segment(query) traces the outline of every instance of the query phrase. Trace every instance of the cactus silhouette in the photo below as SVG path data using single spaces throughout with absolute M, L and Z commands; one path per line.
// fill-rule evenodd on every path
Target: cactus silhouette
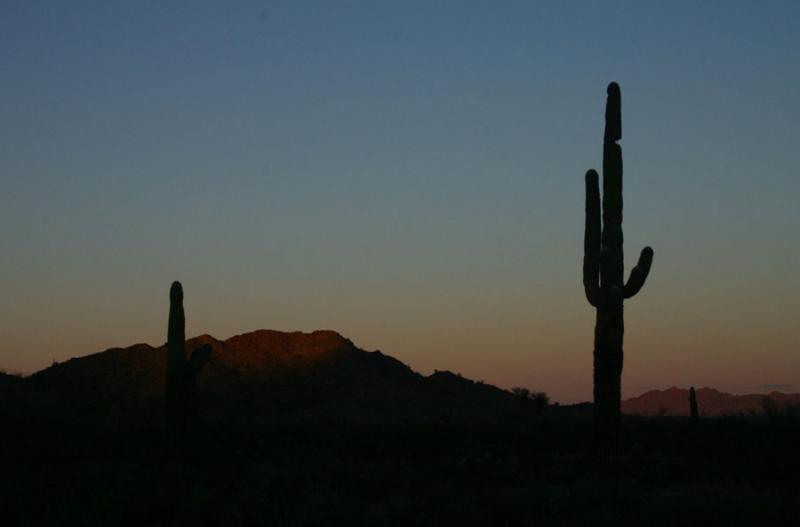
M 697 422 L 699 417 L 698 414 L 698 408 L 696 394 L 694 387 L 690 387 L 689 398 L 690 408 L 690 412 L 691 418 L 693 422 Z
M 203 345 L 195 349 L 187 363 L 185 352 L 185 318 L 183 306 L 183 290 L 179 281 L 172 284 L 170 291 L 170 304 L 168 328 L 166 377 L 165 395 L 166 403 L 166 414 L 168 426 L 176 431 L 183 430 L 188 420 L 196 415 L 196 377 L 210 357 L 212 351 L 209 345 Z
M 636 295 L 644 284 L 649 273 L 654 251 L 649 247 L 644 248 L 627 282 L 624 282 L 623 234 L 622 229 L 622 153 L 617 141 L 621 139 L 621 98 L 618 83 L 608 84 L 603 147 L 603 189 L 601 218 L 601 200 L 597 171 L 589 170 L 585 175 L 586 197 L 583 281 L 586 297 L 591 305 L 596 308 L 596 320 L 594 340 L 594 426 L 596 454 L 600 460 L 612 461 L 616 455 L 619 441 L 621 386 L 621 375 L 623 364 L 623 336 L 624 332 L 623 301 Z

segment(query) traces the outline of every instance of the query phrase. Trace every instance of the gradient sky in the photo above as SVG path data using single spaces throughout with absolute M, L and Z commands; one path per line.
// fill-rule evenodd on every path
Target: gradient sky
M 654 270 L 641 294 L 627 303 L 623 394 L 629 397 L 650 388 L 712 386 L 734 392 L 769 391 L 761 385 L 785 384 L 784 391 L 800 391 L 800 173 L 800 2 L 321 2 L 4 1 L 0 9 L 0 366 L 28 373 L 74 356 L 139 342 L 165 342 L 169 284 L 179 278 L 186 291 L 187 333 L 226 337 L 260 328 L 291 330 L 335 329 L 364 349 L 381 349 L 424 373 L 445 368 L 504 387 L 529 386 L 565 403 L 591 399 L 593 313 L 581 288 L 584 172 L 600 165 L 606 84 L 615 79 L 622 88 L 626 263 L 630 269 L 644 244 L 655 248 Z

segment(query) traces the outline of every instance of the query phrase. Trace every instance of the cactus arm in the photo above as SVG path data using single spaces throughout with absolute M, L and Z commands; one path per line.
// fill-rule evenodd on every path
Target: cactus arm
M 597 306 L 600 293 L 599 276 L 600 268 L 601 234 L 600 200 L 598 176 L 596 170 L 588 170 L 585 176 L 586 190 L 585 219 L 584 254 L 583 267 L 583 280 L 584 288 L 587 299 L 592 306 Z
M 646 246 L 641 252 L 638 263 L 633 269 L 627 282 L 624 287 L 623 292 L 624 298 L 630 298 L 637 294 L 644 284 L 649 274 L 654 254 L 652 248 Z
M 190 377 L 196 377 L 203 368 L 209 359 L 212 353 L 211 345 L 205 344 L 200 346 L 193 351 L 187 365 L 187 375 Z

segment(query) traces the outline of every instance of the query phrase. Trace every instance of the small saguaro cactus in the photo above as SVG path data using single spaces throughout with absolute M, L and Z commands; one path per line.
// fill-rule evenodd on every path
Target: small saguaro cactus
M 603 181 L 602 214 L 598 175 L 595 170 L 589 170 L 585 175 L 586 195 L 583 282 L 586 296 L 590 304 L 597 309 L 594 339 L 594 408 L 593 413 L 596 454 L 601 461 L 611 461 L 616 457 L 619 440 L 621 390 L 621 375 L 623 364 L 623 300 L 635 296 L 644 284 L 649 273 L 654 251 L 649 247 L 644 248 L 627 282 L 624 282 L 623 236 L 622 227 L 622 160 L 621 147 L 616 142 L 621 139 L 621 98 L 618 83 L 608 84 L 603 149 Z
M 212 352 L 211 347 L 206 344 L 195 349 L 187 363 L 185 352 L 185 319 L 183 305 L 183 290 L 179 281 L 172 284 L 170 291 L 170 303 L 167 344 L 166 387 L 165 385 L 166 415 L 169 427 L 180 430 L 184 427 L 188 419 L 193 417 L 196 413 L 196 377 L 209 359 Z
M 697 422 L 699 418 L 697 401 L 695 389 L 694 387 L 690 387 L 689 395 L 690 411 L 691 418 L 693 422 Z

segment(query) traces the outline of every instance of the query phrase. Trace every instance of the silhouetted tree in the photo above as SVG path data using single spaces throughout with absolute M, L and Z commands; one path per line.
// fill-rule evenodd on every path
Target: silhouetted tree
M 596 321 L 594 343 L 594 422 L 596 454 L 600 460 L 611 461 L 616 457 L 619 439 L 621 389 L 621 375 L 623 364 L 623 299 L 631 298 L 641 289 L 649 273 L 654 251 L 649 247 L 643 248 L 637 265 L 632 271 L 628 282 L 624 283 L 623 237 L 622 228 L 622 162 L 621 147 L 616 143 L 621 137 L 621 101 L 619 85 L 613 82 L 608 85 L 603 150 L 603 188 L 601 225 L 601 202 L 597 171 L 589 170 L 585 175 L 586 193 L 585 239 L 584 243 L 583 282 L 586 296 L 590 304 L 596 308 Z
M 527 388 L 515 387 L 510 390 L 515 395 L 520 397 L 522 404 L 531 405 L 536 412 L 539 413 L 543 412 L 549 403 L 549 398 L 545 392 L 533 392 Z
M 696 394 L 694 387 L 690 387 L 689 398 L 690 408 L 690 412 L 691 418 L 693 422 L 697 422 L 699 418 L 698 412 L 698 408 Z
M 529 389 L 520 387 L 515 387 L 510 390 L 513 394 L 519 397 L 524 401 L 527 401 L 530 397 L 531 393 Z
M 187 363 L 185 353 L 185 319 L 183 305 L 183 290 L 181 284 L 177 281 L 172 284 L 170 291 L 170 305 L 168 327 L 166 376 L 165 396 L 166 402 L 166 416 L 169 427 L 175 432 L 182 431 L 188 419 L 196 416 L 196 377 L 210 357 L 212 351 L 210 345 L 202 345 L 194 350 Z
M 533 403 L 535 410 L 539 413 L 543 412 L 549 404 L 549 398 L 545 392 L 533 392 L 531 395 L 531 399 Z

